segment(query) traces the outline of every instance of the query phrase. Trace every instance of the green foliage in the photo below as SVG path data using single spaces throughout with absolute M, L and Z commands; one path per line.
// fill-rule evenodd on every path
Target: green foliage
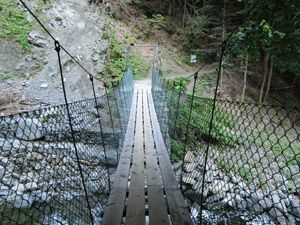
M 124 72 L 125 67 L 128 66 L 127 62 L 127 58 L 128 56 L 126 55 L 124 46 L 128 40 L 130 41 L 131 36 L 126 36 L 122 42 L 116 35 L 115 30 L 111 29 L 110 28 L 109 47 L 109 54 L 110 58 L 109 61 L 105 66 L 100 72 L 100 73 L 105 74 L 108 79 L 108 80 L 112 80 L 120 78 Z M 132 64 L 133 75 L 134 79 L 142 79 L 143 77 L 147 77 L 148 73 L 150 69 L 150 65 L 146 60 L 142 58 L 138 55 L 132 53 L 130 58 L 131 66 Z
M 203 9 L 200 9 L 194 12 L 194 16 L 191 16 L 183 28 L 181 29 L 174 35 L 172 37 L 173 40 L 179 43 L 186 49 L 198 48 L 199 46 L 199 37 L 205 36 L 206 39 L 216 39 L 216 36 L 212 34 L 209 34 L 210 28 L 209 30 L 209 26 L 211 26 L 213 22 L 213 18 L 208 15 Z M 177 22 L 180 23 L 180 21 Z
M 285 73 L 289 76 L 300 76 L 300 67 L 299 63 L 300 59 L 300 48 L 298 43 L 300 42 L 300 28 L 299 24 L 300 18 L 299 10 L 300 6 L 300 2 L 292 0 L 282 1 L 278 1 L 267 0 L 258 3 L 254 9 L 250 17 L 243 27 L 239 28 L 239 32 L 235 35 L 228 45 L 229 49 L 228 53 L 234 58 L 238 56 L 245 59 L 247 58 L 254 63 L 262 60 L 261 55 L 268 53 L 275 66 L 278 68 L 281 73 Z M 242 0 L 247 4 L 253 4 L 253 0 Z M 245 15 L 247 10 L 242 10 L 242 15 Z
M 166 25 L 165 18 L 160 14 L 151 15 L 154 17 L 152 19 L 148 19 L 148 21 L 150 24 L 151 25 L 158 29 L 161 29 L 166 27 Z
M 167 82 L 170 87 L 172 87 L 177 91 L 183 93 L 185 92 L 188 84 L 189 84 L 190 80 L 191 79 L 187 79 L 184 77 L 174 77 L 176 78 L 171 78 L 167 79 Z
M 183 156 L 184 150 L 184 144 L 182 142 L 174 140 L 175 139 L 171 139 L 171 155 L 172 153 L 171 157 L 174 162 L 177 162 L 181 160 Z
M 193 102 L 193 108 L 189 127 L 188 140 L 188 148 L 193 149 L 197 149 L 208 141 L 208 133 L 210 124 L 210 120 L 212 112 L 212 100 L 208 100 L 200 98 L 195 98 Z M 211 143 L 216 145 L 235 146 L 239 141 L 239 135 L 237 135 L 232 132 L 233 128 L 237 125 L 238 121 L 227 112 L 217 105 L 215 110 L 214 119 L 212 124 Z M 173 131 L 171 136 L 171 140 L 174 140 L 178 145 L 171 145 L 177 149 L 172 149 L 172 152 L 179 152 L 178 144 L 181 143 L 181 144 L 185 143 L 186 137 L 186 128 L 188 124 L 191 102 L 191 96 L 184 96 L 185 99 L 182 98 L 179 103 L 179 106 L 174 106 L 170 109 L 169 118 L 169 125 Z M 170 98 L 173 96 L 169 93 L 167 96 L 167 101 L 173 101 L 175 100 Z
M 0 80 L 6 80 L 10 78 L 10 77 L 9 73 L 4 72 L 3 74 L 0 74 Z
M 28 21 L 27 21 L 25 12 L 21 10 L 16 7 L 16 0 L 9 0 L 11 1 L 4 0 L 0 0 L 0 37 L 7 38 L 12 38 L 14 39 L 21 44 L 22 48 L 26 51 L 31 49 L 31 46 L 28 41 L 27 37 L 30 31 L 31 31 L 32 25 L 33 24 Z
M 134 79 L 136 79 L 136 80 L 144 78 L 148 76 L 148 73 L 150 69 L 150 64 L 144 59 L 138 55 L 134 54 L 132 54 L 130 59 L 132 67 L 133 75 Z

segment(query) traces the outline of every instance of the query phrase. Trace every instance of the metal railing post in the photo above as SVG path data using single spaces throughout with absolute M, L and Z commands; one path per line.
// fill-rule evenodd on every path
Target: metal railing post
M 208 154 L 211 140 L 212 127 L 213 125 L 214 114 L 216 106 L 217 91 L 218 91 L 219 82 L 221 74 L 221 70 L 223 58 L 226 46 L 226 42 L 224 41 L 222 44 L 222 49 L 221 56 L 219 64 L 219 69 L 218 74 L 216 87 L 214 95 L 213 105 L 211 118 L 210 121 L 209 130 L 208 134 L 207 147 L 205 153 L 204 169 L 202 179 L 202 186 L 200 204 L 200 225 L 202 225 L 202 220 L 203 220 L 202 216 L 203 206 L 203 198 L 204 188 L 205 178 L 207 167 Z

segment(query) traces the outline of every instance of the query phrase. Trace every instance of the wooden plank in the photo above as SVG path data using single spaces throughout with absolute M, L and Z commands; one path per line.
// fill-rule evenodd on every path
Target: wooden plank
M 169 206 L 171 219 L 172 221 L 172 225 L 193 225 L 193 224 L 190 213 L 189 213 L 187 204 L 186 203 L 179 187 L 178 188 L 170 187 L 165 187 L 166 194 Z
M 154 143 L 152 133 L 152 129 L 150 119 L 148 104 L 147 93 L 144 89 L 144 98 L 143 102 L 144 108 L 144 123 L 145 145 L 146 161 L 146 165 L 147 183 L 148 191 L 149 225 L 169 225 L 169 219 L 168 215 L 166 202 L 164 196 L 159 165 L 158 164 L 158 160 L 156 151 L 154 147 Z
M 130 114 L 124 142 L 122 151 L 118 167 L 115 175 L 114 182 L 103 217 L 102 225 L 121 224 L 122 219 L 123 215 L 124 205 L 126 194 L 128 181 L 129 169 L 130 169 L 131 155 L 133 147 L 135 119 L 136 111 L 136 99 L 138 93 L 134 92 Z
M 164 183 L 165 186 L 171 186 L 175 188 L 179 187 L 177 182 L 176 177 L 171 164 L 167 150 L 165 146 L 163 138 L 161 133 L 159 124 L 157 118 L 152 98 L 151 93 L 148 93 L 149 108 L 152 124 L 153 133 L 156 146 L 161 169 Z
M 192 225 L 193 223 L 189 212 L 188 211 L 188 207 L 179 188 L 174 171 L 173 170 L 163 139 L 157 119 L 152 98 L 151 93 L 148 93 L 149 107 L 152 124 L 153 133 L 156 146 L 158 154 L 159 163 L 161 170 L 164 185 L 166 193 L 167 200 L 169 207 L 171 216 L 172 224 L 175 225 Z
M 145 188 L 143 187 L 130 187 L 130 191 L 129 192 L 127 209 L 125 225 L 141 225 L 145 224 Z
M 135 225 L 139 224 L 140 225 L 145 224 L 145 186 L 144 163 L 144 145 L 143 122 L 143 110 L 142 105 L 143 101 L 142 97 L 143 93 L 140 89 L 137 96 L 138 98 L 137 108 L 136 125 L 134 146 L 133 155 L 133 160 L 131 170 L 131 177 L 129 193 L 128 202 L 125 225 Z
M 149 215 L 149 225 L 168 225 L 170 224 L 167 210 L 166 202 L 164 198 L 163 187 L 159 185 L 157 186 L 148 186 L 148 195 Z

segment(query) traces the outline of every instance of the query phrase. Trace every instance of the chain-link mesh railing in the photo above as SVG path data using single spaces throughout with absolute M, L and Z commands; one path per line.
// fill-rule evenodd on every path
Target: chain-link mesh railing
M 121 83 L 103 96 L 93 99 L 70 103 L 69 108 L 75 141 L 73 142 L 66 105 L 55 106 L 31 112 L 14 115 L 7 117 L 0 117 L 0 224 L 100 224 L 101 219 L 108 196 L 110 183 L 113 182 L 113 174 L 118 162 L 119 150 L 123 142 L 126 130 L 133 91 L 132 72 L 129 68 Z M 87 196 L 85 195 L 83 185 L 85 185 Z M 77 148 L 77 154 L 74 147 L 74 143 Z M 82 170 L 83 179 L 79 170 Z M 91 218 L 89 209 L 93 217 Z
M 300 109 L 274 106 L 269 106 L 220 100 L 216 100 L 214 115 L 212 122 L 211 136 L 209 136 L 210 121 L 212 116 L 213 99 L 194 97 L 173 90 L 174 82 L 166 81 L 154 69 L 152 93 L 156 111 L 165 142 L 169 144 L 170 156 L 184 195 L 191 209 L 195 224 L 300 224 L 300 138 Z

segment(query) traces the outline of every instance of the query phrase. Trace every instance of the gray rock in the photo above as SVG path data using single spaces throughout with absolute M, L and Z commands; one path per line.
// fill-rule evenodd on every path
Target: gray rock
M 4 166 L 5 167 L 6 167 L 8 163 L 8 159 L 6 158 L 0 157 L 0 165 Z
M 180 160 L 179 162 L 172 164 L 174 170 L 176 171 L 180 169 L 181 169 L 182 163 Z
M 248 206 L 247 201 L 243 199 L 239 199 L 237 203 L 237 207 L 241 210 L 244 211 L 247 207 Z
M 186 163 L 185 165 L 184 163 L 184 168 L 186 172 L 190 173 L 190 172 L 194 171 L 197 165 L 196 163 Z
M 35 152 L 32 152 L 28 154 L 26 158 L 27 160 L 32 161 L 41 161 L 43 159 L 43 155 Z
M 300 217 L 300 202 L 299 198 L 298 198 L 295 196 L 294 196 L 291 201 L 292 212 L 299 217 Z
M 32 198 L 33 202 L 46 202 L 46 203 L 50 202 L 50 201 L 52 198 L 51 194 L 47 193 L 48 192 L 39 191 L 35 191 L 33 192 L 32 193 Z
M 41 35 L 36 31 L 31 31 L 28 35 L 28 39 L 29 43 L 30 43 L 39 48 L 43 48 L 47 46 L 48 44 L 48 40 L 47 42 L 46 38 Z
M 275 207 L 278 208 L 281 212 L 286 213 L 288 212 L 286 205 L 284 200 L 282 200 L 278 203 L 274 204 Z
M 48 88 L 48 84 L 46 83 L 44 83 L 39 86 L 42 88 Z
M 260 199 L 259 203 L 263 208 L 264 209 L 268 209 L 272 207 L 273 206 L 273 202 L 268 198 L 265 198 L 261 200 Z
M 99 61 L 100 57 L 100 55 L 96 53 L 92 55 L 92 61 L 95 62 Z
M 22 62 L 18 64 L 15 69 L 17 70 L 21 70 L 24 65 L 24 63 Z
M 77 197 L 82 197 L 82 194 L 81 193 L 71 192 L 66 192 L 66 193 L 59 195 L 57 200 L 58 200 L 59 203 L 65 203 L 66 201 L 70 201 Z
M 101 173 L 97 172 L 93 172 L 90 174 L 90 178 L 93 182 L 94 181 L 101 179 L 102 175 Z
M 269 212 L 270 215 L 281 225 L 288 225 L 288 222 L 282 212 L 275 208 L 272 208 Z
M 77 27 L 80 29 L 84 29 L 85 27 L 85 23 L 82 21 L 77 23 Z
M 117 165 L 117 158 L 116 151 L 113 149 L 109 150 L 109 149 L 106 151 L 107 163 L 106 162 L 105 156 L 104 155 L 100 157 L 99 161 L 104 164 L 106 165 L 106 164 L 110 167 L 116 167 Z M 91 157 L 90 153 L 89 156 L 87 153 L 86 157 L 88 157 L 87 160 Z M 100 155 L 96 156 L 98 158 L 99 156 Z
M 32 182 L 30 183 L 25 184 L 25 189 L 28 191 L 33 191 L 39 189 L 38 185 L 36 184 L 38 183 Z
M 260 213 L 263 212 L 263 207 L 259 204 L 255 203 L 253 206 L 253 210 L 256 212 Z
M 80 177 L 75 177 L 73 178 L 61 180 L 57 180 L 53 183 L 53 187 L 58 189 L 65 190 L 78 190 L 82 188 L 82 181 Z
M 6 186 L 2 184 L 0 188 L 0 196 L 6 196 L 11 192 L 8 186 Z
M 7 140 L 5 140 L 2 145 L 2 151 L 10 151 L 12 148 L 12 143 Z
M 1 181 L 4 176 L 5 174 L 5 168 L 2 166 L 0 166 L 0 179 Z
M 6 176 L 2 178 L 2 183 L 10 187 L 15 186 L 19 183 L 14 179 L 13 179 L 11 175 L 4 175 Z
M 255 203 L 250 199 L 248 198 L 246 198 L 247 207 L 250 209 L 252 208 Z
M 288 217 L 288 225 L 296 225 L 296 221 L 297 222 L 294 216 L 289 214 Z
M 89 193 L 90 192 L 94 194 L 99 194 L 104 193 L 102 192 L 106 189 L 98 182 L 86 182 L 86 187 Z
M 258 201 L 263 199 L 263 194 L 260 192 L 253 192 L 255 193 L 251 193 L 251 197 L 255 200 Z
M 224 203 L 227 204 L 232 207 L 236 207 L 237 205 L 236 201 L 235 200 L 235 195 L 230 193 L 227 193 L 227 195 L 223 200 Z
M 213 195 L 206 198 L 205 201 L 207 203 L 211 203 L 218 202 L 218 203 L 225 197 L 222 195 L 215 194 L 217 195 Z
M 11 188 L 11 190 L 12 190 L 19 193 L 22 192 L 26 191 L 25 190 L 25 186 L 22 184 L 20 183 L 16 185 Z
M 196 180 L 193 178 L 189 176 L 183 175 L 182 181 L 184 182 L 182 183 L 193 185 L 196 183 Z
M 25 194 L 20 195 L 16 194 L 15 194 L 8 196 L 6 199 L 7 203 L 13 207 L 18 208 L 31 207 L 32 203 L 32 199 L 29 195 Z
M 43 137 L 43 129 L 42 125 L 39 121 L 38 119 L 32 119 L 26 118 L 28 119 L 21 119 L 19 120 L 18 125 L 16 129 L 16 137 L 23 140 L 35 140 L 39 139 Z

